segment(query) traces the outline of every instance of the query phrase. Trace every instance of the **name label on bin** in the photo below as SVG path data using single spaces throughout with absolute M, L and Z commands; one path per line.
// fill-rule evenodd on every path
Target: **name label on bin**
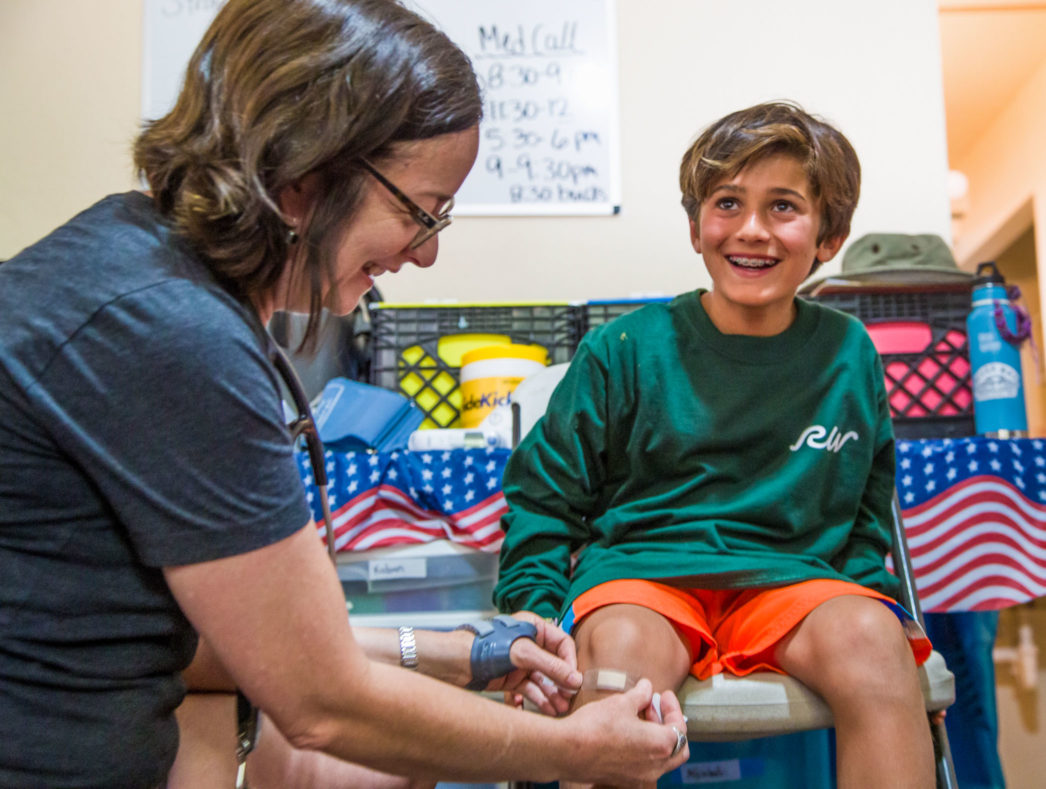
M 425 558 L 402 558 L 400 559 L 372 560 L 368 561 L 368 582 L 409 578 L 427 578 L 427 563 Z
M 698 762 L 683 764 L 680 769 L 682 782 L 684 785 L 717 783 L 738 781 L 742 779 L 740 760 L 735 759 L 731 760 Z

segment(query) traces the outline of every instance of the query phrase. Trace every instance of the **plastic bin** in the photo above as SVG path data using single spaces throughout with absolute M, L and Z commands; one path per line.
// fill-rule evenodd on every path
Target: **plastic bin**
M 969 356 L 965 320 L 970 308 L 970 289 L 968 285 L 948 285 L 922 289 L 824 289 L 812 300 L 855 316 L 867 326 L 883 361 L 887 392 L 896 435 L 908 439 L 970 436 L 975 434 Z
M 720 789 L 829 789 L 834 788 L 834 745 L 830 730 L 818 730 L 736 742 L 707 743 L 691 742 L 688 763 L 658 779 L 658 789 L 699 786 Z
M 462 353 L 480 346 L 503 343 L 536 344 L 546 348 L 550 365 L 570 361 L 579 339 L 576 307 L 564 304 L 508 304 L 435 306 L 417 305 L 377 304 L 372 308 L 373 354 L 370 370 L 370 383 L 400 392 L 413 400 L 427 415 L 422 427 L 458 427 L 461 405 L 458 376 Z
M 690 756 L 687 763 L 657 780 L 657 789 L 678 789 L 682 787 L 707 787 L 711 789 L 829 789 L 835 788 L 834 732 L 830 730 L 817 730 L 743 741 L 710 743 L 689 742 Z M 557 783 L 526 783 L 527 789 L 556 789 Z
M 592 300 L 579 307 L 579 339 L 590 329 L 608 322 L 621 315 L 626 314 L 651 303 L 662 303 L 670 301 L 675 297 L 665 297 L 612 300 Z
M 420 554 L 416 551 L 393 550 L 355 553 L 338 559 L 337 570 L 351 615 L 421 614 L 460 611 L 488 611 L 492 606 L 492 592 L 497 573 L 497 555 L 473 550 L 433 555 Z

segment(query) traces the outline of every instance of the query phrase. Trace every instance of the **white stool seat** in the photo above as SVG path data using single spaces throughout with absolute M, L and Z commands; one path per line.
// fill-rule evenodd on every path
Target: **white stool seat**
M 707 680 L 699 681 L 692 677 L 685 681 L 678 695 L 688 721 L 688 737 L 694 741 L 731 741 L 778 735 L 791 732 L 832 727 L 833 719 L 829 707 L 818 695 L 794 678 L 773 672 L 762 671 L 740 677 L 720 673 Z M 934 650 L 919 672 L 927 712 L 943 710 L 955 700 L 954 675 L 947 669 L 943 657 Z

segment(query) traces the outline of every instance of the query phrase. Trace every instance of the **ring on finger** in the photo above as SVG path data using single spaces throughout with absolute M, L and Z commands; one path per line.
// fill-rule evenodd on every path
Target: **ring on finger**
M 672 730 L 675 732 L 677 739 L 671 755 L 673 757 L 680 753 L 686 745 L 687 741 L 687 737 L 685 731 L 681 731 L 676 725 L 671 725 Z

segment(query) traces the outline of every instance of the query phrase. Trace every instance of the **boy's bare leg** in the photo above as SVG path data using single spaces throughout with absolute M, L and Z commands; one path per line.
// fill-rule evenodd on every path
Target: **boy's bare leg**
M 585 617 L 575 630 L 574 636 L 577 646 L 579 670 L 583 673 L 590 669 L 612 669 L 625 672 L 633 678 L 647 677 L 652 682 L 655 692 L 677 689 L 689 673 L 692 662 L 689 648 L 670 621 L 652 610 L 636 605 L 616 604 L 600 608 Z M 586 682 L 573 700 L 572 709 L 608 695 L 614 691 L 600 691 L 591 686 L 586 675 Z M 576 789 L 590 785 L 563 782 L 560 789 Z
M 781 668 L 821 695 L 833 711 L 837 744 L 837 772 L 839 789 L 887 788 L 892 789 L 930 789 L 936 784 L 931 735 L 911 650 L 894 613 L 878 600 L 859 596 L 845 596 L 829 600 L 816 608 L 778 644 L 775 655 Z

